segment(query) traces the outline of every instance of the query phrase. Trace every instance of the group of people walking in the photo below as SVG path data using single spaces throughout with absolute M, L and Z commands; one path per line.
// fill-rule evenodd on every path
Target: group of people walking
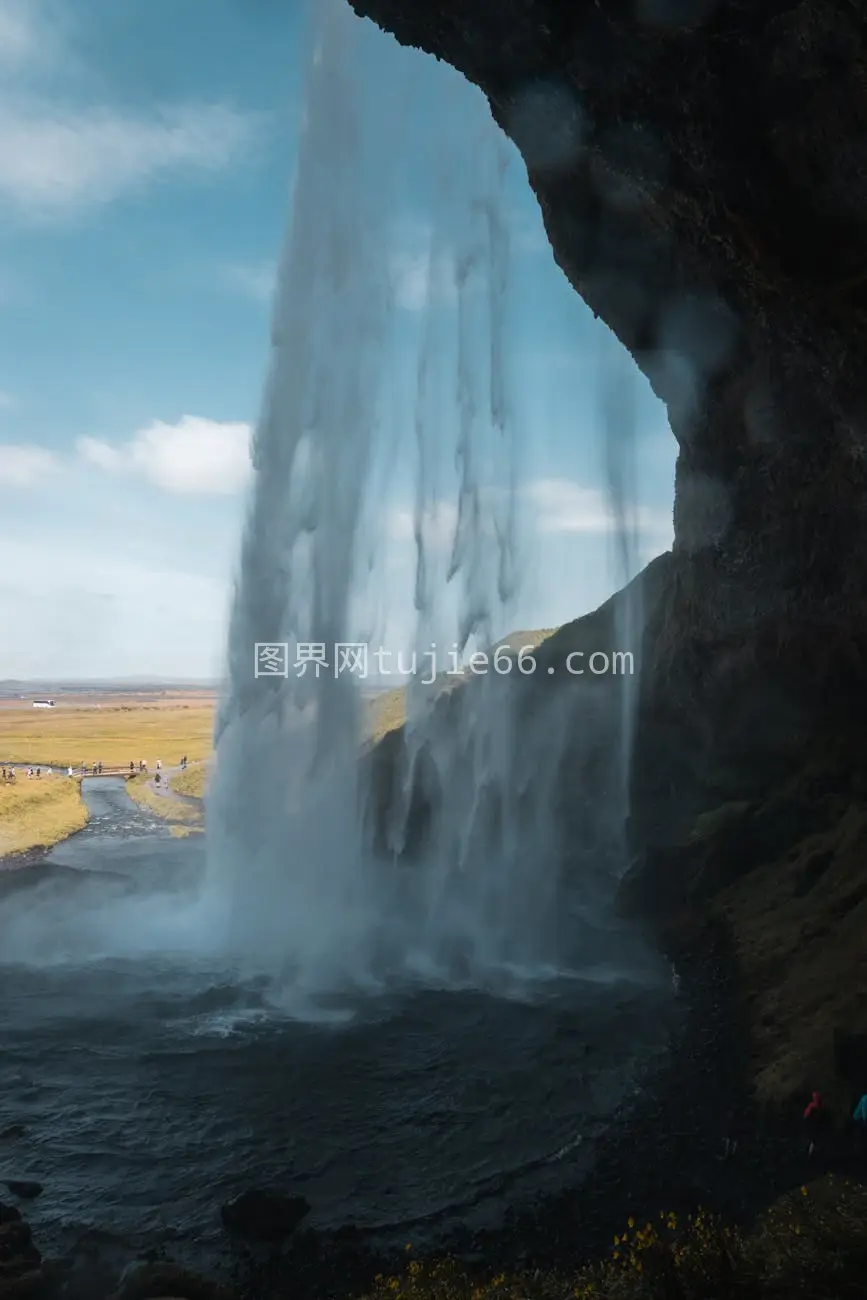
M 831 1154 L 832 1136 L 836 1129 L 834 1113 L 819 1091 L 813 1091 L 808 1102 L 800 1114 L 804 1150 L 808 1160 L 818 1159 Z M 852 1141 L 851 1146 L 855 1155 L 861 1159 L 867 1159 L 867 1091 L 860 1096 L 847 1125 Z M 723 1159 L 734 1156 L 738 1149 L 740 1137 L 744 1135 L 736 1111 L 730 1111 L 728 1117 L 728 1128 L 724 1143 Z M 839 1150 L 835 1141 L 834 1148 Z
M 79 768 L 81 776 L 101 776 L 104 771 L 104 764 L 100 761 L 89 765 L 82 761 Z M 0 770 L 0 783 L 13 783 L 16 779 L 16 769 L 11 765 L 1 765 Z M 28 778 L 41 778 L 44 771 L 47 775 L 52 770 L 48 767 L 38 766 L 28 766 L 27 771 Z M 130 776 L 137 772 L 142 773 L 148 772 L 148 763 L 142 759 L 137 765 L 134 760 L 130 760 L 129 765 Z M 181 770 L 186 770 L 188 763 L 188 759 L 186 755 L 181 758 L 179 765 Z M 72 779 L 76 773 L 74 767 L 70 764 L 67 768 L 67 776 Z M 162 766 L 161 759 L 156 761 L 157 782 Z
M 13 783 L 16 781 L 16 769 L 11 765 L 8 766 L 4 765 L 0 769 L 0 782 Z M 27 778 L 41 778 L 43 773 L 43 766 L 34 767 L 30 765 L 27 769 Z M 51 769 L 47 767 L 45 769 L 46 774 L 50 773 Z
M 814 1091 L 803 1113 L 803 1119 L 806 1133 L 808 1157 L 812 1159 L 833 1128 L 833 1117 L 820 1092 Z M 867 1091 L 860 1096 L 851 1118 L 856 1150 L 860 1156 L 867 1155 Z

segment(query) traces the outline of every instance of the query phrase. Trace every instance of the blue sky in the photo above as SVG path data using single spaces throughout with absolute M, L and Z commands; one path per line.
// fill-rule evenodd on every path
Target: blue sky
M 248 445 L 268 364 L 271 299 L 291 196 L 304 81 L 304 3 L 264 0 L 0 0 L 0 676 L 213 675 L 221 668 L 228 606 L 250 479 Z M 517 422 L 534 579 L 518 601 L 515 616 L 522 626 L 552 625 L 596 605 L 615 585 L 599 436 L 597 362 L 608 336 L 556 269 L 519 159 L 512 157 L 506 187 L 506 215 L 513 246 L 511 374 L 519 391 Z M 642 559 L 669 545 L 674 445 L 662 408 L 636 372 Z M 453 73 L 370 28 L 363 37 L 369 87 L 423 79 L 466 132 L 495 133 L 482 97 Z M 430 151 L 455 125 L 420 132 L 413 153 L 420 167 L 394 189 L 400 217 L 391 257 L 398 317 L 416 326 L 427 304 L 416 233 L 429 217 L 422 177 Z M 410 495 L 399 480 L 385 502 L 392 567 L 411 563 Z

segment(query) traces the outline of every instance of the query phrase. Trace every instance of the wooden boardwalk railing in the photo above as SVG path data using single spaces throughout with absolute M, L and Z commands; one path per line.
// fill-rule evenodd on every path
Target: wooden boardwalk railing
M 128 765 L 103 765 L 102 770 L 96 769 L 91 765 L 72 765 L 72 777 L 80 779 L 89 779 L 107 776 L 122 777 L 128 779 L 140 775 L 155 776 L 156 770 L 145 769 L 141 772 L 137 764 L 132 771 Z M 69 774 L 67 765 L 56 765 L 52 768 L 45 764 L 16 764 L 3 764 L 9 780 L 13 772 L 16 778 L 27 778 L 28 767 L 33 769 L 34 777 L 38 768 L 42 777 L 52 774 L 56 776 Z
M 132 771 L 128 766 L 110 766 L 104 765 L 102 770 L 94 770 L 92 766 L 88 766 L 83 769 L 79 767 L 73 767 L 73 776 L 88 778 L 103 776 L 119 776 L 129 779 L 140 774 L 140 770 L 137 765 Z M 151 774 L 145 770 L 141 774 Z

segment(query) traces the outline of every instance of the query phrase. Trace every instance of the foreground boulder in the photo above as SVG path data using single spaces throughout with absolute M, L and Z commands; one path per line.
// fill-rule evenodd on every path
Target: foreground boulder
M 58 1275 L 48 1266 L 43 1267 L 41 1254 L 33 1243 L 30 1226 L 22 1219 L 17 1208 L 0 1203 L 0 1300 L 51 1300 L 58 1292 Z
M 42 1185 L 36 1181 L 26 1180 L 7 1180 L 3 1185 L 15 1196 L 21 1199 L 34 1199 L 42 1193 L 43 1189 Z
M 224 1286 L 169 1262 L 158 1262 L 135 1265 L 126 1273 L 111 1300 L 236 1300 L 236 1293 Z
M 221 1216 L 224 1227 L 231 1233 L 262 1242 L 279 1242 L 290 1236 L 310 1211 L 311 1207 L 304 1197 L 288 1195 L 272 1189 L 249 1189 L 221 1207 Z

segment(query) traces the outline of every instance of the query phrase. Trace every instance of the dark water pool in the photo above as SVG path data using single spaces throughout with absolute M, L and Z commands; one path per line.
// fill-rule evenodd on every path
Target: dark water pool
M 0 1067 L 0 1126 L 25 1125 L 25 1137 L 0 1143 L 0 1177 L 36 1178 L 46 1187 L 30 1215 L 43 1243 L 60 1243 L 86 1226 L 109 1229 L 138 1243 L 169 1239 L 200 1259 L 219 1244 L 219 1202 L 249 1184 L 275 1183 L 304 1193 L 315 1207 L 310 1221 L 325 1227 L 351 1221 L 380 1229 L 385 1240 L 429 1241 L 456 1222 L 494 1223 L 508 1203 L 579 1180 L 592 1157 L 594 1139 L 664 1051 L 676 1020 L 666 973 L 652 957 L 611 934 L 607 943 L 618 964 L 600 960 L 508 999 L 406 983 L 379 996 L 356 1000 L 345 1023 L 301 1023 L 272 1006 L 266 984 L 237 980 L 195 941 L 188 894 L 204 863 L 201 839 L 173 839 L 109 781 L 90 787 L 95 817 L 89 830 L 55 851 L 46 867 L 4 882 L 0 895 L 0 976 L 3 992 Z

